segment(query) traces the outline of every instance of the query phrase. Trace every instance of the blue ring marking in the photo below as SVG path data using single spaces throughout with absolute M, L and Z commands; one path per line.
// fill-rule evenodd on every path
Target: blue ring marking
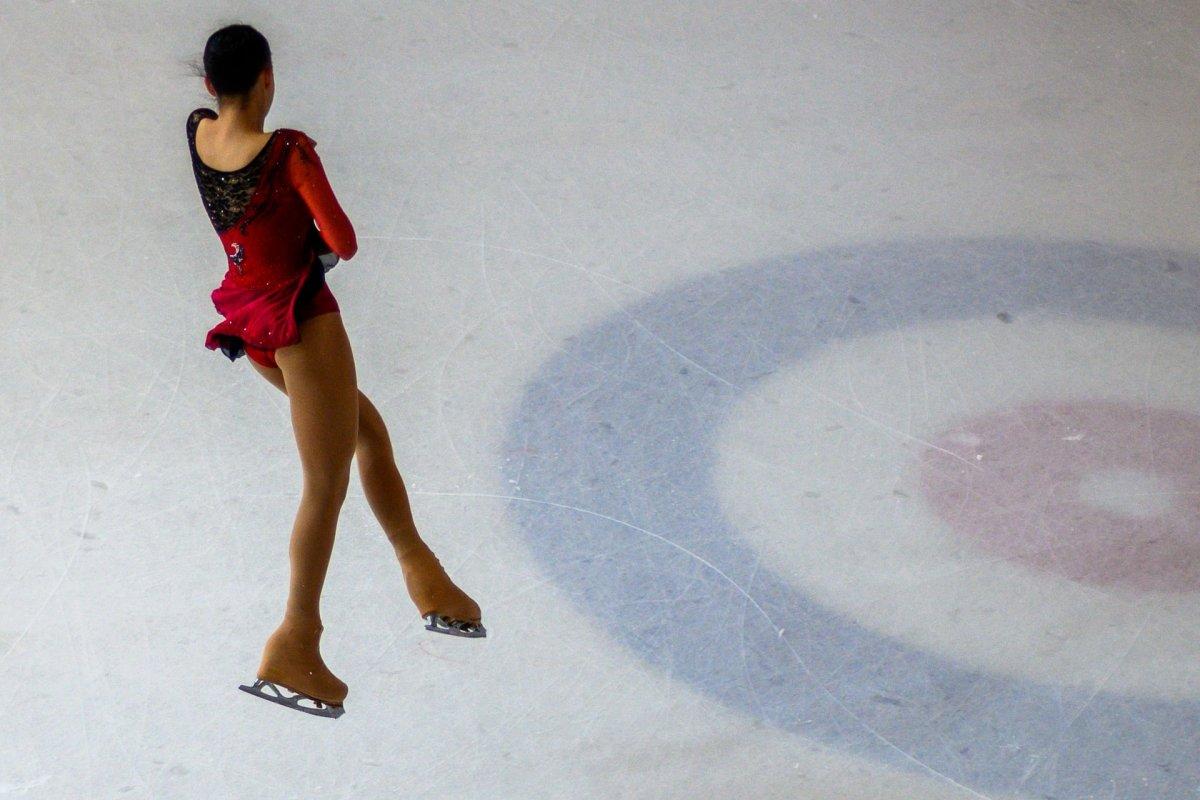
M 1200 705 L 1067 689 L 989 675 L 864 628 L 828 608 L 772 570 L 723 516 L 712 479 L 715 437 L 733 404 L 760 379 L 824 344 L 926 321 L 987 318 L 1039 309 L 1061 314 L 1200 329 L 1200 264 L 1194 256 L 1098 244 L 989 239 L 916 242 L 829 249 L 737 268 L 687 281 L 611 316 L 577 336 L 540 368 L 528 385 L 506 437 L 504 478 L 517 484 L 508 510 L 528 538 L 532 555 L 576 605 L 648 662 L 724 703 L 780 728 L 916 773 L 935 772 L 978 790 L 1060 798 L 1111 796 L 1137 798 L 1193 797 L 1200 780 Z

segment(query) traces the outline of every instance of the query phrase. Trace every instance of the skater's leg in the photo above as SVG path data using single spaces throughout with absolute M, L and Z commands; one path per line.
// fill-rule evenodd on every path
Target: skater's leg
M 452 583 L 433 554 L 420 537 L 414 522 L 404 482 L 395 463 L 393 450 L 384 420 L 369 398 L 359 389 L 358 394 L 359 423 L 355 454 L 366 499 L 390 542 L 403 569 L 408 589 L 422 616 L 434 611 L 456 619 L 479 622 L 482 616 L 478 605 Z M 282 372 L 251 362 L 257 371 L 275 387 L 286 394 L 287 386 Z
M 477 623 L 482 619 L 479 606 L 450 580 L 436 557 L 419 536 L 413 519 L 405 485 L 396 464 L 386 425 L 372 402 L 359 391 L 359 434 L 356 451 L 360 479 L 368 502 L 391 544 L 401 565 L 409 592 L 421 616 L 434 612 L 454 619 Z
M 340 510 L 346 495 L 356 439 L 358 418 L 356 376 L 350 345 L 339 313 L 317 316 L 301 324 L 302 343 L 279 349 L 276 356 L 288 388 L 292 420 L 303 472 L 303 491 L 291 541 L 292 577 L 288 599 L 287 614 L 299 620 L 320 622 L 319 601 Z
M 300 327 L 301 343 L 276 350 L 276 358 L 290 398 L 291 416 L 303 472 L 303 489 L 289 548 L 291 571 L 287 605 L 283 622 L 267 644 L 259 677 L 279 681 L 291 688 L 335 704 L 343 700 L 347 688 L 325 666 L 318 653 L 321 630 L 320 597 L 332 549 L 338 516 L 346 495 L 358 424 L 356 373 L 349 341 L 339 313 L 329 313 L 303 321 Z
M 423 544 L 415 525 L 404 483 L 395 463 L 393 450 L 385 423 L 375 406 L 362 391 L 358 390 L 359 419 L 355 455 L 368 503 L 400 559 Z M 283 372 L 250 360 L 251 365 L 269 382 L 286 395 L 287 388 Z
M 268 367 L 255 361 L 254 359 L 248 359 L 248 361 L 255 369 L 255 370 L 279 390 L 286 395 L 287 391 L 282 370 L 277 367 Z
M 366 395 L 359 391 L 359 433 L 355 453 L 360 477 L 368 503 L 398 556 L 402 556 L 421 543 L 411 512 L 406 490 L 396 465 L 388 431 L 380 413 Z

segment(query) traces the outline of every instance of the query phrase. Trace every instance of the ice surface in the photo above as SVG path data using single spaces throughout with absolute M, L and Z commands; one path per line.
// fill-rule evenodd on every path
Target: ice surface
M 8 257 L 0 306 L 0 797 L 29 798 L 830 798 L 1195 798 L 1200 650 L 1189 570 L 1200 544 L 1170 539 L 1182 577 L 1171 587 L 1078 578 L 1063 554 L 1126 545 L 1123 578 L 1164 562 L 1150 521 L 1200 530 L 1194 471 L 1178 466 L 1196 416 L 1197 363 L 1182 360 L 1200 322 L 1197 150 L 1200 9 L 1193 4 L 800 2 L 184 4 L 26 2 L 0 10 L 0 248 Z M 224 261 L 195 189 L 184 136 L 185 115 L 210 99 L 186 67 L 214 28 L 236 19 L 259 26 L 274 49 L 277 90 L 267 125 L 309 132 L 359 236 L 359 255 L 329 273 L 354 349 L 359 384 L 386 419 L 419 527 L 454 578 L 482 604 L 489 637 L 475 641 L 428 634 L 408 599 L 392 554 L 353 477 L 323 598 L 325 659 L 351 689 L 339 721 L 297 714 L 241 694 L 285 599 L 287 542 L 301 481 L 286 399 L 248 367 L 202 347 Z M 966 458 L 938 467 L 947 481 L 989 473 L 987 431 L 959 430 L 967 419 L 1031 404 L 1118 403 L 1141 463 L 1119 464 L 1119 435 L 1079 477 L 1069 471 L 1089 432 L 1017 415 L 1007 427 L 1046 443 L 1004 475 L 1044 469 L 1047 493 L 996 500 L 995 515 L 935 514 L 915 469 L 933 445 Z M 1019 519 L 1020 554 L 985 547 L 955 519 Z M 1069 526 L 1067 497 L 1138 528 Z M 850 536 L 827 557 L 802 548 L 824 530 Z M 958 651 L 947 629 L 984 619 Z M 1051 513 L 1066 540 L 1044 544 Z

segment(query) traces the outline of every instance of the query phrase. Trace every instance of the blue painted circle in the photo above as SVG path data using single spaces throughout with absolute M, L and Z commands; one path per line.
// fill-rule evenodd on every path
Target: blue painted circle
M 712 479 L 715 438 L 732 406 L 761 379 L 824 344 L 930 320 L 1016 318 L 1029 310 L 1198 330 L 1200 326 L 1200 263 L 1191 255 L 1097 244 L 994 239 L 915 242 L 832 249 L 749 265 L 681 283 L 608 317 L 570 340 L 531 378 L 506 436 L 504 478 L 515 497 L 508 510 L 528 539 L 533 556 L 571 599 L 638 655 L 669 674 L 762 721 L 895 768 L 940 774 L 984 793 L 1011 792 L 1033 797 L 1191 798 L 1200 781 L 1200 705 L 1065 689 L 978 672 L 864 628 L 823 605 L 771 569 L 723 516 Z

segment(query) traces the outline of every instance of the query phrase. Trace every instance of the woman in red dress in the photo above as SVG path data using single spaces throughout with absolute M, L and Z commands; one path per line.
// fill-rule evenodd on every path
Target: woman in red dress
M 299 130 L 281 128 L 266 134 L 263 123 L 273 101 L 274 87 L 270 48 L 263 35 L 248 25 L 232 25 L 212 33 L 205 46 L 203 78 L 208 92 L 218 100 L 219 114 L 200 107 L 188 115 L 187 134 L 193 167 L 203 204 L 223 246 L 229 267 L 211 299 L 224 320 L 207 333 L 206 347 L 221 350 L 232 362 L 245 353 L 256 370 L 289 398 L 293 427 L 303 469 L 303 492 L 290 541 L 290 585 L 283 620 L 267 641 L 254 685 L 239 687 L 266 699 L 323 716 L 340 716 L 348 687 L 325 666 L 318 649 L 322 627 L 318 604 L 334 540 L 338 515 L 347 492 L 352 458 L 356 457 L 366 498 L 393 546 L 411 596 L 429 630 L 471 637 L 485 636 L 479 606 L 452 582 L 415 528 L 404 484 L 395 464 L 387 430 L 376 408 L 357 387 L 354 359 L 337 302 L 325 282 L 325 271 L 340 259 L 350 260 L 358 250 L 354 230 L 332 191 L 312 140 Z

